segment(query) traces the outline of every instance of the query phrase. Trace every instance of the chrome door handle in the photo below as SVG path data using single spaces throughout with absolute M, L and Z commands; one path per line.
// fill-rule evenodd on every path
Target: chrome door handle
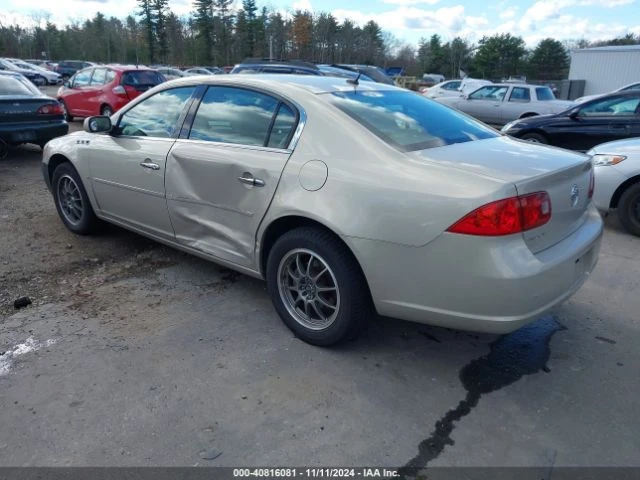
M 139 164 L 141 167 L 153 170 L 159 170 L 160 168 L 160 166 L 158 164 L 154 163 L 149 159 L 145 159 L 145 161 Z
M 237 178 L 239 182 L 240 182 L 247 185 L 259 187 L 264 187 L 266 183 L 262 180 L 258 178 L 253 177 L 252 175 L 246 172 L 243 175 Z

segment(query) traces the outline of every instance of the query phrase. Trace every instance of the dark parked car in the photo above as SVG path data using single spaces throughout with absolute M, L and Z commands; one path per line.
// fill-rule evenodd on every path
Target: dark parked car
M 248 59 L 237 65 L 231 70 L 230 74 L 253 74 L 257 73 L 282 74 L 322 75 L 323 74 L 316 65 L 310 63 L 299 61 L 272 61 L 261 59 L 262 60 Z
M 11 62 L 6 59 L 0 58 L 0 71 L 18 73 L 22 75 L 29 80 L 35 85 L 42 85 L 46 84 L 46 79 L 35 71 L 20 68 Z
M 25 143 L 32 143 L 43 147 L 50 139 L 68 134 L 68 126 L 63 117 L 63 110 L 58 101 L 43 94 L 40 90 L 19 74 L 0 72 L 0 143 L 3 147 Z
M 640 137 L 640 91 L 629 91 L 605 95 L 578 105 L 558 114 L 534 116 L 515 121 L 505 125 L 501 131 L 514 137 L 538 143 L 547 144 L 574 150 L 585 151 L 601 143 L 633 137 Z
M 78 71 L 85 68 L 93 66 L 94 64 L 90 62 L 84 61 L 69 60 L 65 60 L 59 62 L 54 71 L 60 74 L 63 79 L 64 80 L 68 79 Z

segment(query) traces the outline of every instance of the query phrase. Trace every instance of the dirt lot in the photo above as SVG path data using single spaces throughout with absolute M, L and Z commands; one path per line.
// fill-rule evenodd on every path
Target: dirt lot
M 0 161 L 0 426 L 0 466 L 72 465 L 366 465 L 389 466 L 461 465 L 570 466 L 640 465 L 638 446 L 640 385 L 638 380 L 640 240 L 622 232 L 614 222 L 608 221 L 600 263 L 594 275 L 573 299 L 528 327 L 504 337 L 463 333 L 377 318 L 363 338 L 336 349 L 313 348 L 295 339 L 275 315 L 262 283 L 173 250 L 114 227 L 95 237 L 76 237 L 63 228 L 40 174 L 40 149 L 22 146 Z M 22 310 L 13 309 L 14 299 L 28 295 L 33 303 Z

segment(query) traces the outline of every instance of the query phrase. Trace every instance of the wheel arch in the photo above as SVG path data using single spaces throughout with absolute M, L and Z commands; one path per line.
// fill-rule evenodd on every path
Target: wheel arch
M 260 272 L 265 279 L 266 277 L 266 266 L 269 253 L 279 237 L 294 229 L 304 227 L 316 227 L 324 230 L 329 233 L 338 241 L 345 246 L 350 255 L 353 257 L 364 280 L 368 293 L 371 299 L 371 290 L 367 279 L 365 275 L 358 257 L 351 246 L 339 235 L 331 228 L 319 221 L 302 215 L 290 214 L 273 220 L 265 229 L 260 239 L 259 248 L 259 264 Z
M 640 183 L 640 173 L 628 179 L 620 185 L 618 187 L 615 191 L 611 198 L 610 204 L 609 208 L 617 208 L 620 199 L 625 190 L 629 187 L 637 183 Z
M 47 169 L 49 184 L 52 184 L 54 170 L 61 164 L 64 163 L 69 163 L 74 169 L 78 174 L 77 170 L 69 158 L 62 154 L 56 153 L 50 157 L 47 167 Z
M 540 113 L 532 112 L 526 112 L 519 116 L 520 119 L 532 117 L 540 115 L 538 114 Z
M 521 138 L 525 135 L 534 133 L 540 135 L 549 141 L 549 138 L 545 131 L 541 129 L 537 128 L 531 128 L 524 131 L 518 133 L 516 137 Z

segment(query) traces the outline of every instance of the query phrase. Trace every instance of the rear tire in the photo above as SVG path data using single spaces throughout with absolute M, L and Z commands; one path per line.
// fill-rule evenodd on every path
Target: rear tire
M 623 227 L 630 233 L 637 236 L 640 236 L 640 183 L 637 183 L 626 188 L 619 200 L 617 210 L 618 216 Z
M 55 205 L 59 215 L 65 226 L 74 233 L 82 235 L 86 235 L 95 232 L 100 225 L 100 221 L 96 216 L 90 203 L 85 189 L 79 175 L 70 163 L 66 162 L 57 166 L 53 173 L 52 184 L 52 189 Z
M 72 122 L 74 117 L 70 114 L 68 109 L 64 101 L 63 100 L 59 100 L 60 103 L 63 109 L 63 114 L 65 121 L 70 122 Z
M 547 138 L 540 134 L 532 132 L 533 133 L 527 133 L 518 138 L 533 143 L 545 144 L 545 145 L 549 143 L 547 139 Z
M 313 345 L 326 346 L 333 345 L 356 336 L 366 323 L 373 311 L 367 284 L 358 264 L 347 247 L 328 231 L 317 227 L 302 227 L 287 232 L 276 241 L 268 256 L 266 273 L 268 290 L 275 308 L 283 321 L 298 338 Z

